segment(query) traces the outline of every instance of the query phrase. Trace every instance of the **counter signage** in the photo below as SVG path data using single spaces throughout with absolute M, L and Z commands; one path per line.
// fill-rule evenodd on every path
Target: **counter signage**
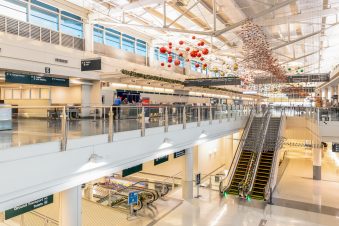
M 13 208 L 5 211 L 5 220 L 12 218 L 25 213 L 47 205 L 53 203 L 53 195 L 49 195 L 51 196 L 44 197 L 33 201 Z
M 339 152 L 339 144 L 337 143 L 333 143 L 332 146 L 332 152 Z
M 142 171 L 143 167 L 143 165 L 141 164 L 134 166 L 123 170 L 122 173 L 122 177 L 125 177 L 138 172 Z
M 168 161 L 169 157 L 169 155 L 168 155 L 155 159 L 154 160 L 154 164 L 155 166 L 163 163 Z
M 81 71 L 88 71 L 101 70 L 101 58 L 96 58 L 98 59 L 87 59 L 81 60 Z
M 10 83 L 14 83 L 27 84 L 39 85 L 56 86 L 69 87 L 69 79 L 63 78 L 50 77 L 34 75 L 25 74 L 10 72 L 5 72 L 5 81 Z
M 185 155 L 185 150 L 182 150 L 174 153 L 174 158 L 177 158 Z
M 233 85 L 241 85 L 241 81 L 239 77 L 222 77 L 220 78 L 209 78 L 191 79 L 185 80 L 184 83 L 185 86 L 214 86 Z

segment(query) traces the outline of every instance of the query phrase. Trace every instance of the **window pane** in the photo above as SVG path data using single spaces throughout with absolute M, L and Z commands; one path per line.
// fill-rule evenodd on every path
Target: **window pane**
M 125 38 L 129 39 L 133 41 L 135 41 L 135 38 L 126 34 L 121 35 Z
M 106 30 L 110 32 L 119 36 L 122 34 L 120 32 L 110 28 L 106 28 Z
M 62 16 L 61 19 L 61 31 L 66 34 L 76 37 L 81 38 L 83 37 L 83 26 L 82 22 L 81 22 Z
M 74 19 L 80 21 L 81 21 L 81 17 L 78 16 L 65 11 L 61 11 L 61 14 Z
M 159 48 L 155 48 L 154 51 L 154 59 L 158 61 L 159 61 Z
M 31 0 L 31 4 L 32 3 L 43 8 L 53 11 L 57 13 L 60 11 L 57 9 L 57 8 L 47 4 L 41 2 L 36 0 Z
M 135 42 L 129 39 L 125 38 L 123 38 L 122 41 L 122 49 L 128 52 L 132 52 L 133 53 L 135 52 L 135 48 L 134 44 Z
M 4 0 L 0 1 L 0 14 L 6 16 L 10 17 L 23 21 L 27 21 L 27 14 L 28 8 L 27 4 L 22 2 L 18 0 Z
M 32 24 L 43 27 L 53 30 L 58 31 L 58 15 L 54 13 L 32 6 L 31 9 L 31 14 L 30 19 Z
M 111 33 L 107 32 L 105 34 L 105 41 L 106 45 L 113 46 L 113 47 L 121 49 L 120 48 L 120 37 Z
M 94 42 L 99 43 L 103 43 L 104 39 L 103 38 L 103 31 L 99 29 L 94 28 Z
M 137 54 L 142 56 L 146 56 L 147 50 L 147 46 L 143 44 L 139 43 L 137 43 L 136 55 Z

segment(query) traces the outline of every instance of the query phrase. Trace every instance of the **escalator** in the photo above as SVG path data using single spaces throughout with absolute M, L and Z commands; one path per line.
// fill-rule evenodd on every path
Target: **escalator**
M 253 184 L 251 195 L 252 198 L 260 200 L 265 200 L 265 190 L 268 183 L 271 175 L 274 162 L 275 154 L 278 150 L 277 149 L 277 143 L 279 140 L 279 130 L 281 122 L 281 118 L 271 118 L 269 123 L 267 132 L 265 137 L 265 141 L 260 158 L 259 163 Z
M 222 191 L 227 193 L 235 195 L 239 195 L 239 185 L 243 184 L 245 180 L 247 174 L 251 167 L 251 163 L 252 163 L 256 156 L 256 154 L 254 151 L 256 146 L 256 142 L 258 135 L 262 129 L 263 119 L 262 117 L 254 117 L 251 124 L 246 137 L 240 156 L 238 161 L 231 181 L 229 186 Z

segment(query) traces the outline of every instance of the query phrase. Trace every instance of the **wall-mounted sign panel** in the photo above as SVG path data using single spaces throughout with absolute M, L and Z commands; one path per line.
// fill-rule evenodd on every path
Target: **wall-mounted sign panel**
M 101 58 L 96 58 L 98 59 L 87 59 L 81 60 L 81 71 L 90 71 L 101 70 L 102 66 L 101 62 Z
M 155 166 L 163 163 L 168 161 L 169 157 L 169 155 L 168 155 L 155 159 L 154 160 L 154 164 Z
M 36 209 L 47 205 L 53 203 L 53 195 L 51 195 L 49 196 L 35 200 L 31 202 L 27 203 L 24 204 L 13 208 L 5 211 L 5 220 L 12 218 L 25 213 Z
M 122 177 L 125 177 L 132 174 L 142 171 L 143 167 L 143 165 L 141 164 L 134 166 L 123 170 L 122 173 Z
M 300 74 L 287 76 L 287 79 L 283 81 L 277 79 L 273 77 L 258 77 L 254 79 L 254 83 L 257 84 L 261 84 L 280 83 L 291 83 L 310 82 L 328 82 L 330 79 L 330 74 L 328 73 L 319 73 L 317 74 Z
M 34 75 L 10 72 L 5 72 L 5 82 L 13 83 L 28 84 L 37 85 L 56 86 L 69 87 L 69 79 L 63 78 L 50 77 Z
M 339 144 L 337 143 L 333 143 L 332 146 L 332 152 L 339 152 Z
M 174 158 L 177 158 L 185 155 L 185 150 L 182 150 L 174 153 Z
M 241 85 L 241 81 L 239 77 L 222 77 L 218 78 L 209 78 L 191 79 L 187 79 L 184 81 L 184 85 L 187 86 L 214 86 L 233 85 Z

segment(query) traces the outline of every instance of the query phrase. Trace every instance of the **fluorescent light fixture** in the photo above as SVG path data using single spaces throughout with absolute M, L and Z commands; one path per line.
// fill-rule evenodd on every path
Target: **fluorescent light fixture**
M 136 85 L 128 85 L 129 88 L 134 89 L 140 89 L 143 87 Z
M 257 91 L 247 90 L 248 91 L 243 91 L 243 94 L 257 94 Z
M 90 156 L 88 161 L 92 163 L 98 163 L 103 162 L 103 157 L 93 153 L 94 154 L 90 154 L 92 155 Z
M 127 89 L 128 85 L 127 84 L 117 83 L 111 83 L 111 86 L 114 87 L 126 87 Z
M 152 87 L 147 86 L 143 86 L 143 90 L 155 91 L 154 90 L 154 88 Z
M 203 130 L 200 135 L 199 138 L 206 138 L 207 136 L 206 132 L 207 131 Z
M 163 149 L 168 148 L 173 146 L 173 144 L 171 140 L 167 138 L 164 138 L 163 142 L 159 147 L 159 149 Z

